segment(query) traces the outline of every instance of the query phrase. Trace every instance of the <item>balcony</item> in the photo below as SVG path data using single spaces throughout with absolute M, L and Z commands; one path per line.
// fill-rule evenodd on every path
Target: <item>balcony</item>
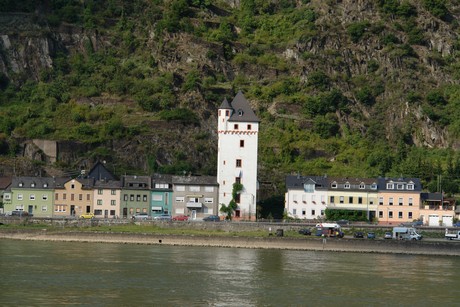
M 204 205 L 200 202 L 187 202 L 186 205 L 187 208 L 202 208 L 203 206 Z

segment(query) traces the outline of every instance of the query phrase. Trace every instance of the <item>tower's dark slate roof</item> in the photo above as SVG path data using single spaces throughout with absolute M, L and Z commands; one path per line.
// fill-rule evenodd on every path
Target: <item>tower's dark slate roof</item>
M 241 91 L 239 91 L 230 104 L 228 102 L 225 98 L 221 105 L 219 109 L 232 109 L 233 111 L 231 116 L 229 120 L 231 122 L 260 122 L 260 121 L 251 108 L 248 102 Z

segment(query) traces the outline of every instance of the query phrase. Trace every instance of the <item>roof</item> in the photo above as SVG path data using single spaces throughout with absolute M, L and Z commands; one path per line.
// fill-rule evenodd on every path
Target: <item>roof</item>
M 106 168 L 104 164 L 99 161 L 92 167 L 87 177 L 88 178 L 93 178 L 97 180 L 103 180 L 101 179 L 110 180 L 116 180 L 115 176 Z
M 216 176 L 172 176 L 172 183 L 175 184 L 183 184 L 188 185 L 186 184 L 193 185 L 218 185 L 217 178 Z
M 306 176 L 294 175 L 290 175 L 286 177 L 286 188 L 289 189 L 303 189 L 305 184 L 314 184 L 315 186 L 315 190 L 327 189 L 328 185 L 327 184 L 327 177 L 323 176 Z
M 122 186 L 121 181 L 115 180 L 106 180 L 102 179 L 104 180 L 96 180 L 94 187 L 94 188 L 99 189 L 121 189 Z
M 230 122 L 258 122 L 260 121 L 250 106 L 248 102 L 241 91 L 239 91 L 234 98 L 230 105 L 225 98 L 221 105 L 219 109 L 231 109 L 233 110 L 232 114 L 229 119 Z
M 54 189 L 56 180 L 56 178 L 52 177 L 13 177 L 11 188 L 13 189 L 17 188 L 22 189 Z
M 0 177 L 0 190 L 2 190 L 6 189 L 11 185 L 12 181 L 12 177 L 10 176 L 6 176 L 4 177 Z
M 147 176 L 138 176 L 136 175 L 132 176 L 126 175 L 122 177 L 122 184 L 123 188 L 134 189 L 150 189 L 151 185 L 151 177 Z
M 423 189 L 422 188 L 421 182 L 419 178 L 378 178 L 378 183 L 379 191 L 386 192 L 384 191 L 415 192 L 419 192 Z M 395 185 L 393 189 L 388 189 L 387 185 L 388 183 L 392 183 Z M 413 189 L 407 189 L 407 184 L 413 184 Z M 399 188 L 398 188 L 399 183 L 403 187 Z

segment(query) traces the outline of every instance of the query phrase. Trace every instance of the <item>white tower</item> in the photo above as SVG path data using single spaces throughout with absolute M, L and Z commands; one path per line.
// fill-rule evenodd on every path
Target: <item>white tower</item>
M 256 216 L 257 185 L 258 139 L 259 119 L 250 107 L 248 102 L 240 90 L 230 104 L 225 98 L 218 110 L 218 155 L 217 180 L 219 184 L 219 211 L 222 203 L 227 206 L 232 199 L 233 183 L 238 182 L 242 184 L 243 188 L 236 200 L 238 207 L 234 214 L 234 219 L 255 220 Z

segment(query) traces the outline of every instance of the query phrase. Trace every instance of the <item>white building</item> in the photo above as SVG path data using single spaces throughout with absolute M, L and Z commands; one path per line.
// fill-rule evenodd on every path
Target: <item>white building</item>
M 258 137 L 259 120 L 251 108 L 248 102 L 240 90 L 230 104 L 225 98 L 218 110 L 218 169 L 217 180 L 219 184 L 219 210 L 222 204 L 228 205 L 232 198 L 232 190 L 234 182 L 243 184 L 243 189 L 237 197 L 236 202 L 238 206 L 234 214 L 234 219 L 255 220 L 257 192 Z
M 287 191 L 285 195 L 285 210 L 289 217 L 300 219 L 320 220 L 325 218 L 325 211 L 327 207 L 327 199 L 328 181 L 326 177 L 314 176 L 307 176 L 294 175 L 286 177 L 286 187 Z

